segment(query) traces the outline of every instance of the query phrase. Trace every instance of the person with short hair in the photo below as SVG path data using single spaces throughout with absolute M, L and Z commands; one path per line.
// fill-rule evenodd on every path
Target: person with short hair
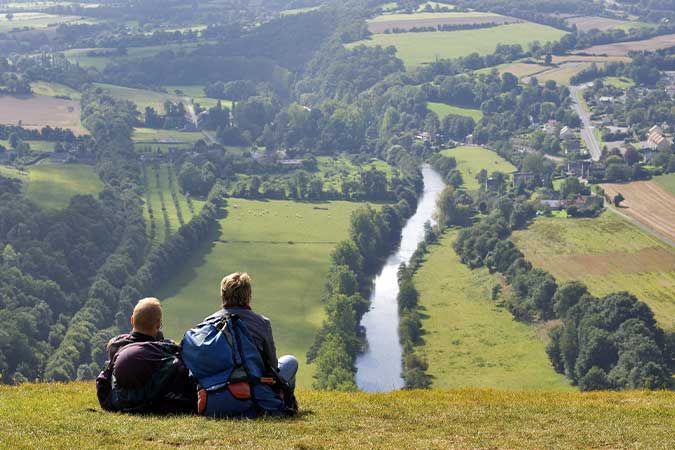
M 196 387 L 180 357 L 180 348 L 175 342 L 165 339 L 161 331 L 162 321 L 161 302 L 155 298 L 144 298 L 135 305 L 130 321 L 132 326 L 131 333 L 122 334 L 110 340 L 107 346 L 108 360 L 97 380 L 97 393 L 101 406 L 107 410 L 117 411 L 166 413 L 195 412 L 197 403 Z
M 295 389 L 296 377 L 299 365 L 297 358 L 291 355 L 285 355 L 278 359 L 270 320 L 266 317 L 256 313 L 251 309 L 252 291 L 251 277 L 248 273 L 236 272 L 223 278 L 220 284 L 222 310 L 215 313 L 205 320 L 225 313 L 236 314 L 246 326 L 263 358 L 288 384 L 292 393 Z

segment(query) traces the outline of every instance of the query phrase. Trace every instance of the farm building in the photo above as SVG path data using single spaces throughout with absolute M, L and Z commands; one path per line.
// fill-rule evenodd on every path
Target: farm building
M 567 126 L 565 126 L 560 130 L 559 137 L 561 140 L 565 140 L 573 138 L 576 136 L 574 131 L 570 128 Z
M 662 129 L 660 127 L 654 126 L 650 131 L 647 141 L 647 146 L 651 149 L 661 151 L 669 150 L 671 146 L 670 142 L 661 132 L 657 131 Z
M 545 133 L 550 135 L 557 134 L 559 129 L 560 129 L 561 125 L 558 121 L 554 120 L 550 120 L 545 124 L 543 126 L 543 130 Z

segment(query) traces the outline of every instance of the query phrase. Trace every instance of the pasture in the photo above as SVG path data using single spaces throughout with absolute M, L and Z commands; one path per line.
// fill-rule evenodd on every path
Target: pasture
M 37 81 L 30 84 L 33 94 L 50 97 L 60 97 L 65 99 L 67 97 L 72 100 L 79 100 L 82 94 L 78 91 L 62 84 L 42 81 Z
M 513 240 L 529 261 L 553 274 L 558 281 L 577 280 L 585 282 L 594 295 L 605 295 L 612 292 L 625 290 L 635 295 L 650 306 L 660 324 L 668 328 L 675 328 L 675 249 L 612 212 L 606 212 L 597 218 L 583 219 L 539 218 L 526 230 L 514 231 Z
M 74 195 L 90 195 L 97 196 L 104 186 L 91 166 L 72 164 L 54 164 L 44 163 L 32 166 L 26 170 L 20 171 L 12 167 L 0 166 L 0 175 L 21 179 L 26 197 L 41 207 L 47 209 L 62 209 L 66 207 Z
M 373 158 L 369 162 L 359 165 L 352 162 L 346 155 L 342 154 L 334 157 L 328 156 L 317 156 L 317 168 L 319 173 L 323 178 L 325 188 L 331 188 L 340 193 L 343 181 L 348 180 L 358 180 L 362 171 L 368 170 L 372 167 L 385 173 L 390 180 L 395 169 L 384 161 Z
M 29 140 L 25 141 L 22 141 L 29 145 L 31 151 L 46 152 L 52 152 L 55 146 L 55 142 L 45 141 L 40 141 Z M 0 145 L 8 149 L 11 147 L 7 140 L 0 140 Z
M 505 24 L 519 22 L 521 20 L 510 17 L 495 14 L 479 12 L 419 12 L 412 14 L 389 14 L 381 15 L 367 21 L 369 31 L 376 34 L 383 33 L 387 30 L 391 30 L 395 28 L 406 30 L 417 27 L 435 27 L 439 25 L 467 25 L 488 24 L 492 23 L 497 24 Z
M 587 62 L 566 62 L 557 67 L 546 69 L 537 73 L 532 76 L 537 78 L 541 83 L 551 80 L 559 84 L 569 85 L 572 77 L 589 68 L 590 68 L 593 63 Z M 522 81 L 527 82 L 530 77 L 525 77 Z
M 253 278 L 253 309 L 271 319 L 279 355 L 294 353 L 302 363 L 298 380 L 301 387 L 311 386 L 313 368 L 305 365 L 305 356 L 324 317 L 322 298 L 323 286 L 329 263 L 329 255 L 337 241 L 347 238 L 351 213 L 364 204 L 347 202 L 301 203 L 286 201 L 261 201 L 229 198 L 227 209 L 227 216 L 220 221 L 220 233 L 199 252 L 187 260 L 183 268 L 158 294 L 163 301 L 165 316 L 164 324 L 168 336 L 179 340 L 185 330 L 219 308 L 219 283 L 223 276 L 236 271 L 248 271 Z
M 617 210 L 631 217 L 669 239 L 675 242 L 675 195 L 661 188 L 659 184 L 652 181 L 638 181 L 625 184 L 614 184 L 608 183 L 600 185 L 611 199 L 620 192 L 625 198 Z
M 612 86 L 621 89 L 628 89 L 635 86 L 635 82 L 631 79 L 626 77 L 606 77 L 602 79 L 603 83 L 607 86 Z
M 30 28 L 41 29 L 56 26 L 62 24 L 71 24 L 94 23 L 94 21 L 89 19 L 83 19 L 79 16 L 59 15 L 36 12 L 16 12 L 10 21 L 5 14 L 0 14 L 0 33 L 6 33 L 17 29 Z
M 424 345 L 418 348 L 417 353 L 426 358 L 429 365 L 428 372 L 433 378 L 433 388 L 447 389 L 471 387 L 509 389 L 571 390 L 570 386 L 563 375 L 555 373 L 545 352 L 545 329 L 515 321 L 506 309 L 498 306 L 491 298 L 491 287 L 499 283 L 497 276 L 492 275 L 485 269 L 471 270 L 461 263 L 452 246 L 457 234 L 453 231 L 446 234 L 437 245 L 432 246 L 426 260 L 414 276 L 415 285 L 420 294 L 420 303 L 423 307 Z
M 669 192 L 670 194 L 675 195 L 675 173 L 672 173 L 664 175 L 658 176 L 653 179 L 661 188 Z
M 645 40 L 637 41 L 620 42 L 611 44 L 597 45 L 575 52 L 584 54 L 614 56 L 627 56 L 630 51 L 654 51 L 669 48 L 675 46 L 675 33 L 668 35 L 664 35 Z
M 483 168 L 490 173 L 497 171 L 509 174 L 516 171 L 515 167 L 492 150 L 478 146 L 461 146 L 451 149 L 446 149 L 441 152 L 445 156 L 456 158 L 458 168 L 462 174 L 463 180 L 463 187 L 468 190 L 476 190 L 480 187 L 475 177 Z
M 531 76 L 549 69 L 549 67 L 531 62 L 526 62 L 523 61 L 511 63 L 503 64 L 496 66 L 477 70 L 475 73 L 482 74 L 488 74 L 494 70 L 496 70 L 500 73 L 510 73 L 520 79 L 524 77 Z
M 445 116 L 450 114 L 464 116 L 473 118 L 475 122 L 479 122 L 483 116 L 483 112 L 477 109 L 464 108 L 443 103 L 433 102 L 427 102 L 427 108 L 437 114 L 437 115 L 441 121 Z
M 160 113 L 164 114 L 164 105 L 167 100 L 176 103 L 180 102 L 188 105 L 192 101 L 199 104 L 204 108 L 209 108 L 215 106 L 219 100 L 205 97 L 202 86 L 190 85 L 192 86 L 165 86 L 166 92 L 155 91 L 101 83 L 95 83 L 95 85 L 103 89 L 110 95 L 118 99 L 131 101 L 136 104 L 139 111 L 143 113 L 146 107 L 150 106 Z M 222 105 L 231 109 L 232 101 L 221 100 Z
M 440 58 L 455 58 L 465 56 L 475 52 L 483 55 L 492 53 L 498 44 L 520 44 L 526 47 L 528 43 L 536 40 L 542 43 L 558 40 L 567 33 L 547 26 L 531 23 L 517 23 L 504 25 L 492 28 L 444 32 L 403 33 L 399 34 L 377 34 L 368 39 L 349 44 L 348 48 L 363 44 L 370 46 L 397 47 L 397 56 L 402 59 L 408 68 L 413 68 Z
M 16 125 L 20 123 L 23 127 L 40 129 L 46 126 L 58 127 L 71 129 L 76 134 L 86 134 L 86 130 L 82 126 L 80 122 L 80 105 L 79 101 L 59 99 L 43 95 L 34 95 L 24 97 L 0 96 L 0 123 Z
M 208 43 L 208 41 L 203 41 L 199 42 L 192 42 L 169 44 L 140 47 L 128 47 L 126 55 L 114 55 L 116 49 L 110 48 L 82 48 L 65 50 L 64 54 L 71 62 L 80 64 L 83 67 L 93 67 L 99 70 L 103 69 L 105 66 L 114 60 L 135 57 L 147 57 L 156 55 L 164 51 L 170 51 L 179 52 L 183 51 L 187 52 L 193 50 L 199 46 Z M 105 52 L 99 56 L 92 56 L 88 53 L 92 51 L 99 52 Z
M 136 144 L 153 146 L 161 144 L 192 144 L 199 140 L 205 138 L 201 132 L 195 131 L 185 132 L 187 131 L 155 129 L 140 127 L 134 129 L 132 137 L 133 140 Z

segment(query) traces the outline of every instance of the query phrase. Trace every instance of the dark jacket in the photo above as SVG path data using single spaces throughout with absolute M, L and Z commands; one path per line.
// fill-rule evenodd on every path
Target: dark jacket
M 109 359 L 96 381 L 99 403 L 103 409 L 114 411 L 167 413 L 195 412 L 197 404 L 196 387 L 180 357 L 180 347 L 172 341 L 164 340 L 162 335 L 154 337 L 136 332 L 116 336 L 107 345 Z
M 274 370 L 278 370 L 278 362 L 275 344 L 272 331 L 271 323 L 269 319 L 261 315 L 254 312 L 249 308 L 239 307 L 224 308 L 208 317 L 206 320 L 218 316 L 223 315 L 225 312 L 238 315 L 247 328 L 256 345 L 263 356 Z

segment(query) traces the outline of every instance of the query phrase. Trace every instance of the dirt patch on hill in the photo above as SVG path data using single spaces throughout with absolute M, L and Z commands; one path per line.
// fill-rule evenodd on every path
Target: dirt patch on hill
M 625 274 L 670 271 L 675 270 L 675 254 L 662 247 L 651 247 L 633 253 L 623 252 L 610 252 L 598 254 L 564 255 L 546 258 L 536 262 L 537 266 L 542 267 L 551 272 L 556 276 L 565 279 L 578 279 L 590 276 L 603 276 L 615 273 L 621 273 Z
M 86 130 L 80 124 L 80 102 L 38 95 L 21 97 L 5 96 L 0 96 L 0 123 L 16 125 L 20 122 L 23 127 L 39 129 L 47 126 L 71 129 L 75 134 L 86 134 Z
M 603 184 L 602 186 L 608 196 L 612 199 L 619 191 L 625 198 L 621 205 L 620 211 L 628 215 L 648 227 L 670 239 L 675 241 L 675 197 L 653 181 L 641 181 L 624 184 Z
M 473 17 L 457 17 L 435 18 L 412 20 L 397 20 L 393 19 L 388 21 L 374 22 L 368 24 L 368 28 L 371 33 L 378 34 L 382 34 L 388 29 L 390 30 L 395 28 L 409 30 L 413 28 L 426 27 L 435 27 L 439 25 L 472 25 L 493 23 L 499 25 L 522 22 L 516 18 L 501 16 L 481 16 Z
M 593 46 L 576 52 L 577 54 L 581 53 L 586 54 L 614 56 L 627 56 L 630 51 L 653 51 L 666 48 L 675 47 L 675 34 L 671 34 L 656 37 L 646 40 L 625 42 L 609 44 Z

